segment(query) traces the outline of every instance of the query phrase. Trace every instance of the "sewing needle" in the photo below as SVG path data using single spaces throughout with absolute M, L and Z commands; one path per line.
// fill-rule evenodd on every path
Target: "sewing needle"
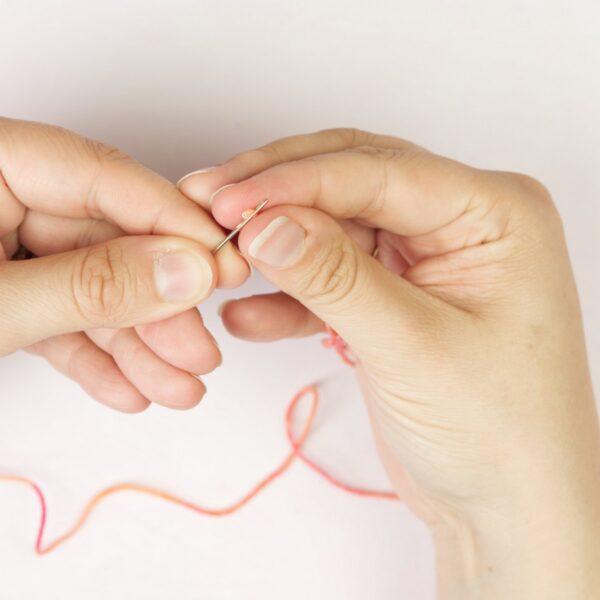
M 243 227 L 259 213 L 265 206 L 268 202 L 268 199 L 266 198 L 257 206 L 247 214 L 243 219 L 221 242 L 212 250 L 212 254 L 214 255 L 227 243 L 240 232 Z

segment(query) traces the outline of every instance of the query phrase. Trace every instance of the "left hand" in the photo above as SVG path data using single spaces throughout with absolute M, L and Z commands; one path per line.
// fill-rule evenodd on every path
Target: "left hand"
M 207 213 L 181 194 L 174 185 L 116 149 L 57 127 L 0 118 L 0 357 L 22 347 L 45 357 L 54 367 L 74 379 L 95 399 L 124 412 L 138 412 L 153 401 L 176 409 L 193 407 L 204 394 L 204 385 L 195 375 L 210 372 L 220 363 L 220 352 L 194 306 L 215 288 L 239 286 L 249 273 L 247 264 L 230 243 L 213 258 L 209 252 L 225 234 Z M 179 281 L 186 275 L 192 289 L 163 291 L 156 281 L 157 263 L 165 273 L 165 256 L 173 274 L 175 259 Z M 21 244 L 38 257 L 27 261 L 10 261 Z M 172 257 L 185 255 L 183 263 Z

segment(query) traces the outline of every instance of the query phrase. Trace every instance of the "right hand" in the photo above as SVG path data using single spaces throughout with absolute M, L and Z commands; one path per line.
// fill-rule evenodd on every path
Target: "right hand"
M 227 303 L 222 314 L 227 327 L 242 337 L 265 339 L 313 333 L 328 322 L 346 341 L 358 360 L 357 372 L 364 391 L 380 453 L 399 496 L 431 526 L 437 544 L 441 596 L 451 598 L 590 598 L 597 593 L 600 554 L 600 445 L 578 302 L 559 217 L 545 188 L 531 178 L 516 174 L 480 170 L 433 154 L 400 139 L 344 129 L 285 139 L 240 155 L 208 173 L 186 177 L 180 184 L 182 191 L 202 204 L 212 194 L 212 213 L 223 226 L 233 227 L 242 212 L 268 197 L 270 205 L 241 232 L 239 243 L 243 253 L 261 273 L 288 295 L 260 296 Z
M 209 372 L 221 362 L 219 350 L 194 306 L 206 297 L 216 285 L 231 287 L 239 285 L 248 275 L 248 266 L 230 243 L 214 259 L 209 250 L 225 235 L 210 216 L 178 191 L 175 186 L 116 149 L 56 127 L 0 118 L 0 357 L 22 348 L 43 356 L 60 371 L 76 380 L 92 397 L 120 411 L 140 412 L 152 401 L 174 408 L 189 408 L 201 400 L 205 387 L 195 375 Z M 39 258 L 20 261 L 9 260 L 22 243 Z

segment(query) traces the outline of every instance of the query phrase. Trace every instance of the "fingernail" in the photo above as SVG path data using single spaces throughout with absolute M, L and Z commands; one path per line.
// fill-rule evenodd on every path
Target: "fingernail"
M 291 266 L 297 262 L 304 252 L 306 232 L 301 226 L 285 216 L 280 216 L 271 221 L 254 239 L 247 248 L 250 256 L 270 266 L 279 268 Z
M 213 275 L 210 266 L 202 256 L 190 251 L 174 251 L 160 254 L 154 259 L 154 275 L 156 290 L 162 299 L 169 302 L 183 302 L 205 297 L 211 287 Z
M 189 173 L 180 178 L 176 185 L 177 186 L 178 186 L 186 179 L 192 176 L 207 173 L 214 171 L 217 167 L 212 166 L 210 167 L 203 168 Z
M 221 187 L 214 192 L 212 194 L 209 199 L 209 203 L 211 206 L 216 196 L 224 190 L 236 184 L 232 183 L 231 183 Z

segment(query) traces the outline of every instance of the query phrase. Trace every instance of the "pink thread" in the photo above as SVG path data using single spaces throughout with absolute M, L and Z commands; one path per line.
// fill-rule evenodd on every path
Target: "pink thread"
M 350 356 L 348 347 L 345 341 L 341 338 L 337 332 L 327 325 L 325 325 L 325 330 L 329 337 L 323 340 L 322 343 L 325 348 L 330 348 L 334 350 L 345 364 L 352 366 L 356 366 L 356 360 Z
M 298 392 L 292 399 L 287 408 L 285 415 L 286 434 L 291 446 L 291 450 L 278 466 L 265 476 L 238 500 L 220 508 L 210 508 L 177 496 L 166 491 L 141 484 L 123 483 L 110 486 L 93 495 L 84 507 L 76 522 L 68 530 L 45 545 L 43 541 L 47 520 L 47 506 L 44 494 L 38 484 L 28 478 L 10 475 L 0 476 L 0 480 L 24 484 L 31 488 L 37 496 L 40 507 L 40 515 L 35 544 L 35 552 L 39 555 L 50 553 L 76 534 L 84 525 L 95 508 L 108 496 L 127 491 L 149 495 L 206 516 L 218 517 L 235 513 L 242 508 L 288 470 L 295 459 L 299 459 L 332 485 L 350 494 L 366 497 L 391 500 L 399 500 L 393 492 L 372 490 L 346 484 L 329 473 L 301 451 L 310 431 L 317 411 L 319 399 L 317 388 L 311 384 Z M 333 348 L 347 365 L 355 365 L 355 360 L 349 357 L 347 345 L 336 332 L 327 326 L 329 338 L 323 342 L 325 346 Z M 299 402 L 306 396 L 310 396 L 311 402 L 309 414 L 299 435 L 295 437 L 292 430 L 294 412 Z

